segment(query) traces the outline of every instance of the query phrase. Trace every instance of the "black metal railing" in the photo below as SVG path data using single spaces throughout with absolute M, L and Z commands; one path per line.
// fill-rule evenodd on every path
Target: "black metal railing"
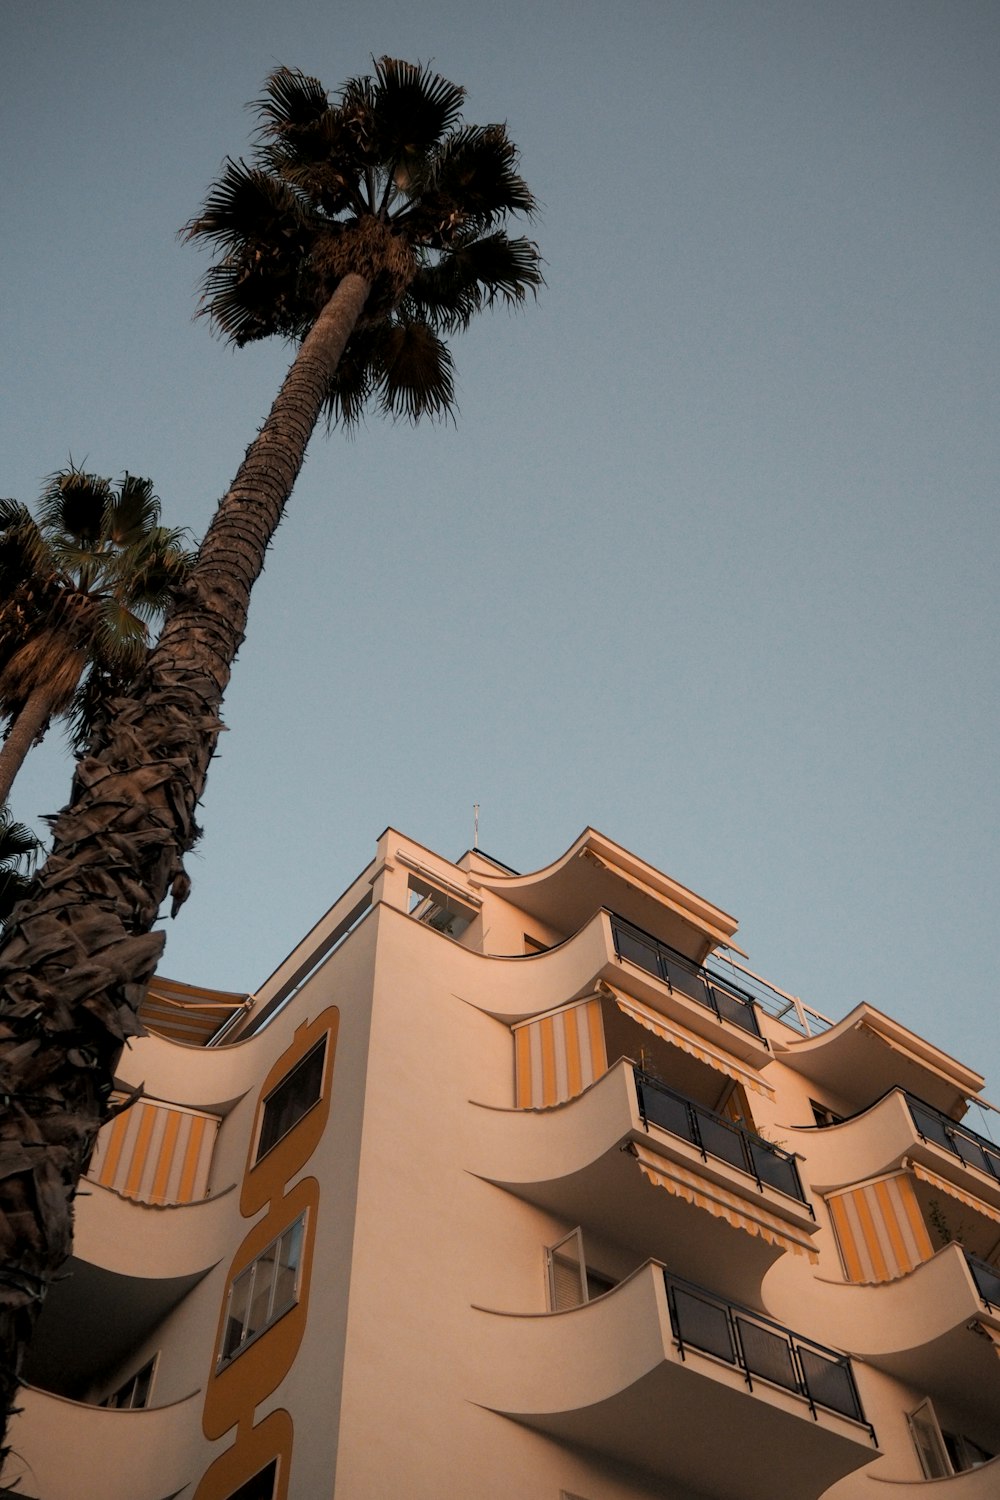
M 967 1254 L 966 1259 L 978 1291 L 984 1302 L 993 1309 L 1000 1309 L 1000 1268 L 989 1264 Z
M 609 913 L 617 956 L 637 965 L 694 1001 L 711 1010 L 720 1018 L 757 1037 L 761 1037 L 753 997 L 736 986 L 722 980 L 664 943 L 615 914 Z
M 640 1114 L 644 1125 L 651 1123 L 690 1143 L 700 1150 L 703 1157 L 713 1156 L 752 1176 L 761 1191 L 765 1183 L 805 1204 L 813 1212 L 803 1191 L 794 1156 L 777 1145 L 767 1141 L 742 1126 L 674 1091 L 639 1067 L 634 1067 L 634 1073 Z
M 875 1434 L 864 1413 L 849 1358 L 800 1336 L 785 1327 L 664 1272 L 672 1327 L 682 1359 L 688 1347 L 704 1351 L 741 1370 L 751 1391 L 756 1378 L 805 1398 L 815 1419 L 818 1406 L 866 1425 L 874 1444 Z
M 907 1092 L 905 1096 L 915 1126 L 923 1139 L 940 1146 L 957 1156 L 967 1165 L 978 1168 L 1000 1182 L 1000 1148 L 995 1143 L 954 1121 L 942 1112 Z

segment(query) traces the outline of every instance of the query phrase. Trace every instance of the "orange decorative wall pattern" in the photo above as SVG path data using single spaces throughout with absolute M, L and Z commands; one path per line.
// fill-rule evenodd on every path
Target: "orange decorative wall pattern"
M 235 1442 L 205 1471 L 194 1500 L 222 1500 L 276 1458 L 277 1462 L 276 1500 L 286 1500 L 293 1435 L 291 1416 L 280 1408 L 254 1424 L 256 1409 L 273 1394 L 292 1368 L 303 1337 L 307 1317 L 313 1248 L 321 1189 L 316 1177 L 306 1177 L 288 1186 L 309 1161 L 320 1140 L 328 1120 L 339 1017 L 338 1009 L 332 1006 L 296 1031 L 290 1045 L 272 1066 L 261 1087 L 240 1200 L 241 1214 L 248 1219 L 267 1209 L 248 1232 L 234 1256 L 227 1277 L 211 1371 L 207 1381 L 202 1423 L 207 1438 L 218 1439 L 236 1427 Z M 219 1364 L 230 1289 L 237 1278 L 300 1217 L 304 1219 L 296 1301 L 226 1363 Z M 255 1158 L 264 1107 L 269 1095 L 318 1042 L 326 1038 L 326 1055 L 320 1098 L 258 1162 Z

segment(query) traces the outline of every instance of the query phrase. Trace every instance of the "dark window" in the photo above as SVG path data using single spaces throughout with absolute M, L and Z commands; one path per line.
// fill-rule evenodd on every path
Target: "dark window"
M 230 1495 L 229 1500 L 272 1500 L 277 1472 L 277 1461 L 275 1460 Z
M 108 1408 L 129 1409 L 141 1409 L 147 1406 L 149 1399 L 155 1362 L 155 1356 L 130 1377 L 116 1390 L 101 1401 L 101 1405 Z
M 264 1103 L 262 1124 L 256 1159 L 258 1161 L 281 1140 L 318 1101 L 321 1095 L 325 1057 L 326 1041 L 325 1036 L 285 1077 L 270 1094 Z

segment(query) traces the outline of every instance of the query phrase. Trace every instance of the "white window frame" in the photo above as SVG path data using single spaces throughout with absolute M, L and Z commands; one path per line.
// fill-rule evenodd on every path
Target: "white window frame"
M 980 1452 L 977 1445 L 960 1433 L 944 1432 L 941 1427 L 931 1399 L 927 1398 L 907 1414 L 907 1420 L 924 1477 L 929 1480 L 951 1477 L 968 1471 L 987 1461 L 985 1457 L 975 1458 L 969 1453 L 969 1462 L 957 1468 L 950 1457 L 947 1439 L 959 1450 L 968 1449 L 970 1444 Z
M 249 1347 L 298 1303 L 300 1297 L 302 1265 L 306 1233 L 307 1213 L 303 1212 L 262 1249 L 258 1255 L 231 1280 L 228 1290 L 216 1369 L 226 1367 Z M 296 1235 L 295 1246 L 294 1279 L 291 1294 L 278 1303 L 275 1299 L 278 1282 L 278 1263 L 272 1259 L 265 1273 L 260 1272 L 270 1255 L 287 1235 Z M 238 1341 L 229 1347 L 231 1308 L 238 1288 L 245 1288 L 245 1294 L 241 1294 L 243 1303 L 242 1330 Z M 269 1274 L 271 1278 L 264 1314 L 256 1326 L 250 1328 L 250 1318 L 258 1292 L 258 1282 L 261 1274 Z
M 582 1228 L 578 1226 L 545 1249 L 547 1281 L 548 1307 L 551 1312 L 567 1310 L 571 1307 L 584 1305 L 613 1287 L 614 1281 L 600 1273 L 588 1269 L 585 1258 Z M 570 1304 L 559 1298 L 556 1278 L 558 1268 L 570 1269 L 578 1274 L 578 1299 Z M 601 1283 L 601 1290 L 592 1292 L 590 1282 Z
M 158 1352 L 131 1374 L 100 1402 L 101 1406 L 108 1409 L 131 1410 L 149 1408 L 159 1357 Z M 148 1378 L 145 1383 L 145 1399 L 138 1407 L 134 1399 L 138 1382 L 148 1373 Z M 128 1401 L 118 1399 L 128 1391 Z

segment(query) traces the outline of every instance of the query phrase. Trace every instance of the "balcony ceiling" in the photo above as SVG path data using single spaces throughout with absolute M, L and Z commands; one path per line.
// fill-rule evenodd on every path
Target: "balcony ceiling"
M 541 870 L 524 876 L 477 873 L 472 882 L 495 893 L 527 914 L 567 936 L 577 931 L 602 907 L 615 911 L 700 964 L 717 945 L 730 943 L 737 926 L 737 920 L 590 828 L 586 830 L 563 857 Z
M 957 1120 L 965 1112 L 968 1099 L 978 1093 L 984 1083 L 983 1077 L 868 1005 L 862 1003 L 822 1036 L 775 1044 L 782 1062 L 855 1109 L 863 1109 L 894 1086 L 902 1087 Z
M 40 1388 L 79 1399 L 95 1379 L 111 1374 L 200 1280 L 206 1272 L 169 1278 L 146 1279 L 118 1274 L 74 1257 L 69 1260 L 48 1294 L 31 1347 L 24 1374 L 27 1381 Z

